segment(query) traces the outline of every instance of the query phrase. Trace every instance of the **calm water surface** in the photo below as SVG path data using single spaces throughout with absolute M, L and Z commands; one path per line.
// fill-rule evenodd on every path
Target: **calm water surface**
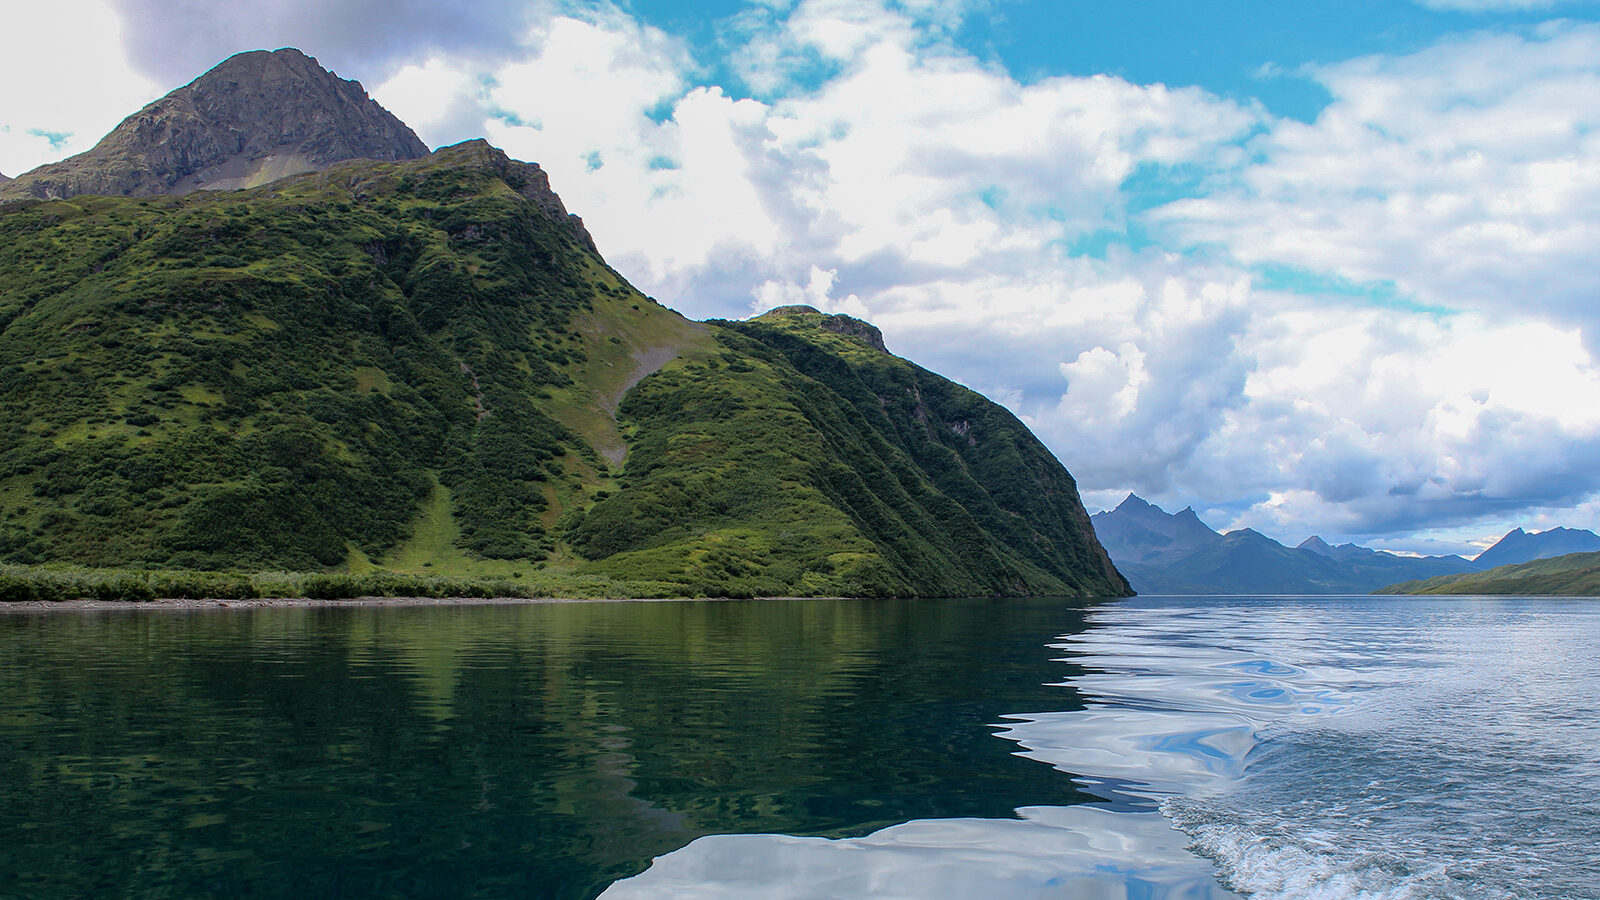
M 1555 601 L 1169 598 L 1077 606 L 1069 601 L 787 601 L 0 615 L 0 897 L 986 897 L 1224 898 L 1229 897 L 1600 897 L 1600 605 Z

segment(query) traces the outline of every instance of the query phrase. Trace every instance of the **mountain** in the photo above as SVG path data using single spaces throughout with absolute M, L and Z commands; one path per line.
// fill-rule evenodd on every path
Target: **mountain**
M 1529 533 L 1518 527 L 1504 536 L 1501 540 L 1477 556 L 1474 561 L 1482 568 L 1492 568 L 1582 552 L 1600 551 L 1600 536 L 1591 531 L 1559 527 L 1541 532 Z
M 148 196 L 29 197 L 0 204 L 0 563 L 165 569 L 464 575 L 516 579 L 532 593 L 639 596 L 864 595 L 1126 595 L 1129 587 L 1096 540 L 1071 476 L 1015 416 L 985 398 L 889 353 L 875 326 L 799 306 L 745 321 L 693 322 L 641 295 L 604 262 L 581 222 L 567 213 L 542 170 L 475 140 L 413 159 L 352 159 L 243 190 L 171 191 L 185 176 L 142 169 L 151 153 L 96 156 L 95 183 L 158 189 Z M 318 146 L 364 147 L 359 85 L 305 73 L 298 52 L 238 56 L 140 114 L 183 108 L 228 86 L 231 97 L 281 98 L 284 108 L 259 108 L 260 130 L 238 117 L 227 151 L 311 140 L 282 122 L 332 123 Z M 302 84 L 351 88 L 269 91 L 287 69 Z
M 10 177 L 6 176 L 2 173 L 0 173 L 0 185 L 3 185 L 13 180 Z
M 1393 555 L 1350 543 L 1335 546 L 1329 544 L 1318 535 L 1314 535 L 1297 545 L 1297 549 L 1307 550 L 1325 558 L 1348 561 L 1353 560 L 1369 560 L 1375 557 L 1384 557 Z
M 1166 565 L 1163 570 L 1167 576 L 1189 585 L 1195 592 L 1229 594 L 1264 593 L 1340 593 L 1353 591 L 1360 579 L 1351 568 L 1307 551 L 1287 547 L 1250 528 L 1224 533 L 1222 540 Z
M 1200 548 L 1220 541 L 1222 537 L 1199 520 L 1191 506 L 1175 514 L 1169 514 L 1131 493 L 1114 510 L 1097 513 L 1092 518 L 1096 534 L 1113 558 L 1128 563 L 1147 564 L 1174 561 Z
M 58 163 L 42 166 L 0 185 L 0 200 L 20 198 L 64 199 L 83 194 L 127 196 L 179 195 L 201 188 L 230 189 L 262 184 L 290 174 L 319 170 L 348 159 L 395 161 L 422 158 L 429 150 L 409 128 L 368 97 L 358 83 L 338 78 L 299 51 L 287 48 L 272 52 L 256 51 L 235 55 L 186 86 L 172 92 L 127 118 L 91 150 Z
M 1477 594 L 1500 595 L 1550 595 L 1600 597 L 1600 552 L 1581 552 L 1492 568 L 1486 571 L 1405 582 L 1388 586 L 1375 593 L 1384 594 L 1471 595 Z
M 1098 536 L 1118 567 L 1139 593 L 1290 593 L 1294 594 L 1365 593 L 1397 581 L 1471 571 L 1475 564 L 1459 557 L 1403 557 L 1351 544 L 1332 546 L 1315 535 L 1293 549 L 1248 528 L 1219 535 L 1199 520 L 1191 507 L 1172 515 L 1131 494 L 1114 511 L 1097 513 L 1092 520 Z

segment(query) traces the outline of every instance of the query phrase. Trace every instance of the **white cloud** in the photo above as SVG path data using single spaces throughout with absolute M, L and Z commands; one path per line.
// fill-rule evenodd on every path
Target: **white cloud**
M 6 11 L 7 33 L 13 36 L 0 56 L 0 84 L 7 86 L 0 93 L 0 172 L 13 177 L 35 167 L 90 148 L 125 117 L 165 92 L 134 69 L 123 52 L 121 23 L 108 4 L 99 0 L 56 0 L 51 3 L 18 5 Z M 71 35 L 71 40 L 39 40 L 24 36 Z
M 1336 99 L 1312 124 L 1281 122 L 1251 143 L 1262 162 L 1237 170 L 1210 196 L 1172 204 L 1162 215 L 1188 240 L 1220 246 L 1241 263 L 1294 266 L 1360 283 L 1390 283 L 1423 303 L 1524 315 L 1534 311 L 1591 326 L 1600 273 L 1592 264 L 1593 248 L 1600 239 L 1600 27 L 1555 23 L 1529 38 L 1491 33 L 1452 41 L 1410 56 L 1366 58 L 1323 68 L 1318 76 Z
M 782 306 L 799 305 L 810 306 L 827 313 L 842 313 L 864 319 L 870 318 L 871 312 L 856 294 L 851 294 L 843 298 L 834 298 L 832 294 L 837 278 L 837 272 L 813 266 L 804 284 L 771 280 L 762 283 L 754 289 L 751 310 L 757 314 Z

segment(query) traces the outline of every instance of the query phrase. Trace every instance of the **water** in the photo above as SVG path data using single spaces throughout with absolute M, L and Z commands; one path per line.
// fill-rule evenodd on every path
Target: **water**
M 1600 606 L 1574 602 L 1376 599 L 1170 598 L 1109 603 L 788 601 L 0 615 L 0 897 L 974 897 L 1083 897 L 1600 898 Z
M 1352 600 L 1135 602 L 1104 612 L 1089 631 L 1061 644 L 1078 662 L 1099 671 L 1076 679 L 1079 689 L 1096 696 L 1092 705 L 1133 711 L 1119 737 L 1156 731 L 1175 715 L 1194 715 L 1213 733 L 1247 729 L 1250 740 L 1231 742 L 1204 773 L 1180 772 L 1168 789 L 1148 793 L 1236 888 L 1267 898 L 1598 898 L 1600 889 L 1600 603 L 1557 600 Z M 1071 768 L 1075 750 L 1051 758 Z

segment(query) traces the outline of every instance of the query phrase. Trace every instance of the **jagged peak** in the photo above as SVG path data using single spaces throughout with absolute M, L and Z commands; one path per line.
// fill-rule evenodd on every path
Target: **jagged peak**
M 1153 509 L 1159 511 L 1159 507 L 1157 507 L 1140 497 L 1136 493 L 1130 492 L 1127 496 L 1115 509 L 1115 511 Z

